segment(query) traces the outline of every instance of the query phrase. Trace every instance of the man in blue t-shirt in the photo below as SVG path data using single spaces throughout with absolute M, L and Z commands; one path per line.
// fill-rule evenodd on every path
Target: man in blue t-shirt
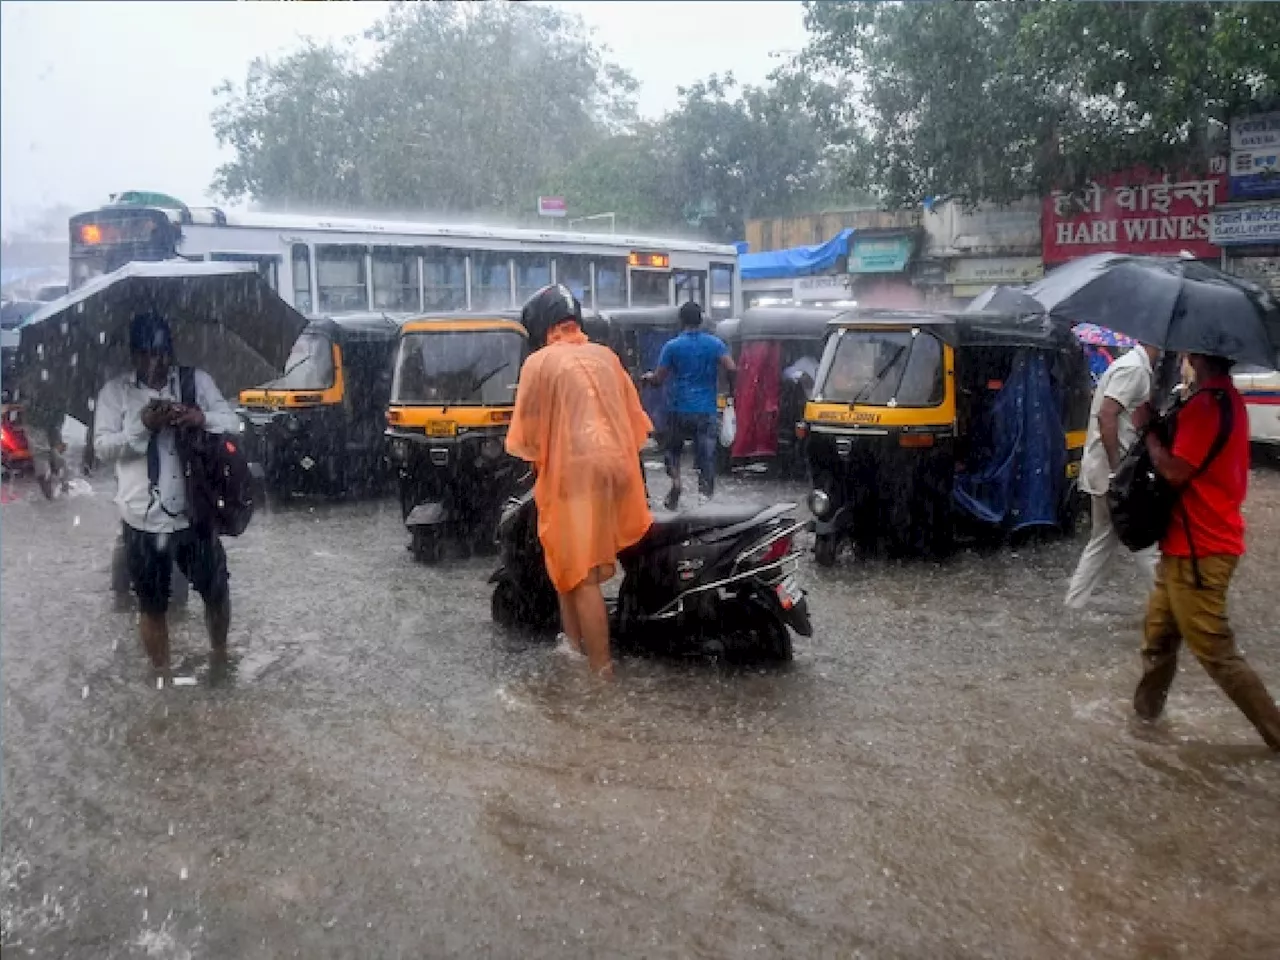
M 667 472 L 672 480 L 672 487 L 663 503 L 668 510 L 676 510 L 681 493 L 680 462 L 685 439 L 693 439 L 701 494 L 708 499 L 714 494 L 716 447 L 718 436 L 717 397 L 718 371 L 723 368 L 730 377 L 731 394 L 736 367 L 726 345 L 714 335 L 701 330 L 703 319 L 701 307 L 696 302 L 687 302 L 678 310 L 682 332 L 663 346 L 656 370 L 645 374 L 642 379 L 644 383 L 661 385 L 669 380 L 668 397 L 668 425 L 664 456 Z

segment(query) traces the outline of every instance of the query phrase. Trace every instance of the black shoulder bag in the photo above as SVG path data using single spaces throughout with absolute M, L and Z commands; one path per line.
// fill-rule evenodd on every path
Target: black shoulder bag
M 239 536 L 247 528 L 253 513 L 253 482 L 248 463 L 236 437 L 209 433 L 202 429 L 179 431 L 177 440 L 185 474 L 188 510 L 192 525 L 198 529 L 211 531 L 214 535 Z M 179 367 L 181 401 L 188 406 L 197 405 L 193 367 Z
M 1131 550 L 1142 550 L 1158 542 L 1166 534 L 1182 493 L 1156 471 L 1146 448 L 1145 439 L 1147 430 L 1142 432 L 1134 444 L 1123 456 L 1111 480 L 1107 496 L 1112 522 L 1122 543 Z M 1190 479 L 1197 477 L 1209 467 L 1225 446 L 1231 435 L 1234 425 L 1234 408 L 1227 391 L 1218 389 L 1210 391 L 1217 399 L 1220 415 L 1218 432 L 1204 459 Z M 1167 435 L 1162 438 L 1171 442 L 1176 430 L 1176 422 L 1180 408 L 1176 408 L 1169 416 L 1151 425 L 1148 429 L 1160 429 Z M 1184 509 L 1182 513 L 1194 566 L 1196 560 L 1187 515 Z

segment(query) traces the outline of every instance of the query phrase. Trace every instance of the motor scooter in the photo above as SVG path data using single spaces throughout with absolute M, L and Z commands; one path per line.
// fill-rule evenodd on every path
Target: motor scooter
M 806 594 L 798 582 L 799 551 L 794 536 L 808 524 L 794 517 L 795 504 L 783 503 L 767 507 L 710 505 L 682 514 L 660 515 L 643 538 L 618 556 L 624 575 L 615 601 L 611 601 L 611 632 L 622 642 L 665 654 L 716 652 L 734 660 L 743 657 L 790 661 L 793 653 L 791 631 L 807 637 L 812 635 Z M 537 531 L 537 510 L 530 490 L 508 501 L 498 524 L 498 541 L 501 564 L 492 576 L 491 614 L 499 626 L 551 629 L 558 623 L 557 596 L 548 576 Z

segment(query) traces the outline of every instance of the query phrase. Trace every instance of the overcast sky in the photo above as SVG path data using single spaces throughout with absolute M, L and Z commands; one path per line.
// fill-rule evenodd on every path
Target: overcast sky
M 383 3 L 36 2 L 5 0 L 0 6 L 0 196 L 5 233 L 40 210 L 61 203 L 85 210 L 106 201 L 109 193 L 127 189 L 159 190 L 196 205 L 214 202 L 206 191 L 221 156 L 209 124 L 214 86 L 227 77 L 241 82 L 252 58 L 287 51 L 303 36 L 332 40 L 361 32 L 383 13 Z M 557 4 L 577 11 L 612 52 L 612 57 L 640 80 L 639 106 L 643 115 L 656 116 L 677 104 L 677 87 L 715 72 L 733 71 L 741 80 L 759 83 L 778 62 L 770 54 L 799 50 L 805 39 L 799 2 L 574 2 Z

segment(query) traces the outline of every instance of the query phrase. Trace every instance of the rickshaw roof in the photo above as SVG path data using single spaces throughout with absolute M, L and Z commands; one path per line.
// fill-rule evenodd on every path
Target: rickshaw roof
M 822 340 L 827 335 L 829 322 L 847 312 L 847 308 L 804 306 L 781 306 L 777 307 L 755 307 L 747 309 L 737 321 L 736 327 L 726 328 L 725 334 L 741 341 L 758 340 Z
M 947 311 L 852 309 L 841 313 L 828 323 L 831 328 L 926 327 L 941 339 L 953 346 L 989 346 L 1026 347 L 1050 350 L 1080 350 L 1079 345 L 1068 325 L 1056 322 L 1043 315 L 1032 316 L 985 312 L 964 313 Z
M 340 344 L 354 342 L 389 342 L 395 340 L 401 326 L 407 318 L 403 316 L 392 316 L 380 314 L 361 314 L 311 320 L 303 332 L 321 334 Z
M 677 328 L 680 324 L 678 306 L 661 306 L 659 307 L 641 307 L 623 308 L 599 311 L 599 317 L 612 326 L 624 327 L 629 325 L 640 326 Z

